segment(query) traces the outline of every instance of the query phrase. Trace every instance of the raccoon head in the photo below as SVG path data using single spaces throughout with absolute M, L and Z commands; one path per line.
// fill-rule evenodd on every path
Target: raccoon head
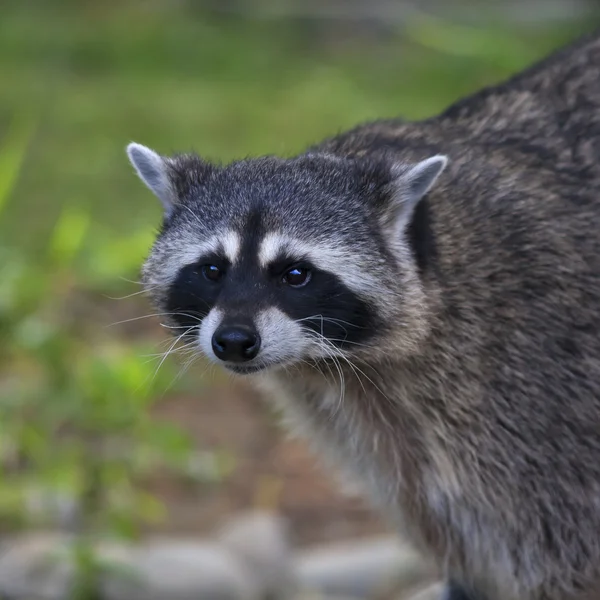
M 427 330 L 426 300 L 419 274 L 419 266 L 408 232 L 416 207 L 443 171 L 448 159 L 440 154 L 408 165 L 384 157 L 376 160 L 311 153 L 288 159 L 266 157 L 237 161 L 225 166 L 215 166 L 192 154 L 166 157 L 134 142 L 127 147 L 128 157 L 142 180 L 161 201 L 165 211 L 162 226 L 143 270 L 143 281 L 156 306 L 178 335 L 196 342 L 202 354 L 233 372 L 244 374 L 282 366 L 323 361 L 339 356 L 369 359 L 382 358 L 400 350 L 410 351 Z

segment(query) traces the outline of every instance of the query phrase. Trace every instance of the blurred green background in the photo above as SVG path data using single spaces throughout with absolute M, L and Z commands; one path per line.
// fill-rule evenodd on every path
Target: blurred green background
M 292 452 L 285 469 L 255 451 L 258 437 L 278 439 L 270 415 L 255 416 L 261 405 L 198 359 L 182 374 L 192 356 L 174 353 L 163 360 L 171 343 L 139 293 L 138 271 L 160 219 L 160 205 L 134 176 L 123 149 L 133 139 L 163 152 L 192 150 L 217 161 L 265 153 L 291 154 L 323 137 L 366 120 L 399 115 L 405 118 L 428 117 L 459 97 L 513 73 L 553 49 L 596 27 L 600 19 L 594 3 L 454 1 L 444 2 L 333 2 L 110 0 L 0 2 L 0 529 L 5 532 L 57 524 L 76 533 L 73 556 L 81 569 L 77 597 L 90 599 L 98 569 L 90 549 L 97 536 L 135 536 L 153 527 L 201 533 L 213 517 L 256 503 L 275 505 L 295 516 L 298 529 L 332 518 L 332 510 L 318 512 L 327 495 L 315 471 Z M 301 506 L 284 500 L 290 465 L 307 470 L 303 488 L 322 487 Z M 168 470 L 178 482 L 177 494 L 154 488 L 147 481 Z M 367 519 L 354 504 L 345 511 L 338 506 L 335 518 L 345 517 L 352 533 L 352 519 Z M 185 519 L 172 503 L 186 496 L 190 512 L 206 517 Z M 245 432 L 246 446 L 237 445 L 240 421 L 255 423 Z M 200 417 L 199 427 L 185 427 Z

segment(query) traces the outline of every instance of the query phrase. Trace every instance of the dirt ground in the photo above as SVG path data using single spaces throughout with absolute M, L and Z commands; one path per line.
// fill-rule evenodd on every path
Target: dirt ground
M 212 484 L 200 484 L 164 477 L 155 482 L 152 488 L 167 506 L 168 517 L 158 531 L 184 535 L 207 534 L 230 514 L 256 507 L 275 508 L 289 519 L 295 543 L 304 545 L 358 537 L 384 531 L 382 523 L 359 499 L 343 494 L 335 478 L 319 465 L 304 443 L 287 437 L 263 398 L 240 383 L 216 383 L 192 395 L 181 395 L 162 402 L 156 409 L 156 416 L 178 424 L 193 437 L 198 450 L 222 449 L 234 457 L 233 468 L 223 482 Z

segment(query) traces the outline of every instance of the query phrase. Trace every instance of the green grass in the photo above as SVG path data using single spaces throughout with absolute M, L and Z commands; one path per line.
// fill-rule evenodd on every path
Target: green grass
M 16 109 L 35 120 L 36 128 L 21 175 L 0 221 L 1 239 L 35 253 L 44 247 L 64 203 L 90 213 L 91 226 L 85 241 L 93 242 L 95 231 L 104 227 L 120 236 L 156 225 L 160 215 L 158 204 L 134 177 L 124 155 L 124 145 L 132 139 L 165 151 L 193 149 L 219 161 L 252 154 L 271 153 L 289 154 L 322 137 L 365 120 L 396 115 L 415 118 L 431 115 L 459 96 L 501 78 L 576 35 L 584 28 L 575 22 L 548 29 L 477 31 L 428 20 L 409 23 L 404 34 L 378 40 L 344 39 L 326 44 L 306 37 L 301 28 L 289 23 L 231 20 L 226 22 L 181 12 L 144 9 L 141 3 L 50 2 L 3 9 L 0 25 L 0 139 Z

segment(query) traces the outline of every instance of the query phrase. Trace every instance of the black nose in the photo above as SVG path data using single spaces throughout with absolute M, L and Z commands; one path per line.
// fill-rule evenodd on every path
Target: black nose
M 236 325 L 234 326 L 222 326 L 217 329 L 212 338 L 212 347 L 215 354 L 218 358 L 225 361 L 238 362 L 248 361 L 256 357 L 259 351 L 260 345 L 260 339 L 258 333 L 253 329 L 244 325 Z

